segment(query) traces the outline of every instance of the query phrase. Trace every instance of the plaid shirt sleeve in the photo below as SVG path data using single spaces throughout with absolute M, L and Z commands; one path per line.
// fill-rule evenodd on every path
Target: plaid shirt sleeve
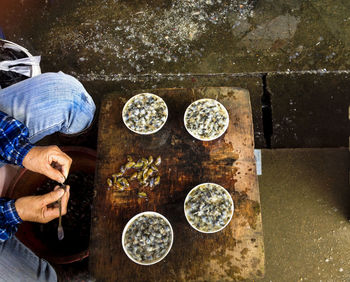
M 18 228 L 18 223 L 19 225 L 22 221 L 20 217 L 19 217 L 15 207 L 15 200 L 8 200 L 4 198 L 0 198 L 0 242 L 3 242 L 10 238 L 11 236 L 15 234 Z
M 0 161 L 7 163 L 15 164 L 22 166 L 22 162 L 24 158 L 29 151 L 34 146 L 28 141 L 29 132 L 27 127 L 19 121 L 9 116 L 5 113 L 0 111 Z

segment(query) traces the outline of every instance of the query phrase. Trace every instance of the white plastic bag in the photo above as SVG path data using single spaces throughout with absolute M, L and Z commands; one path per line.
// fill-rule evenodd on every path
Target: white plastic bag
M 40 64 L 41 56 L 32 56 L 27 49 L 15 43 L 5 40 L 0 39 L 0 89 L 7 87 L 13 84 L 30 77 L 33 77 L 41 73 Z

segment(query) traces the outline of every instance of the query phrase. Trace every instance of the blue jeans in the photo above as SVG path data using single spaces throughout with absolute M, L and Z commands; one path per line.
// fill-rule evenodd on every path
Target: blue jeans
M 3 243 L 0 243 L 0 281 L 57 281 L 57 276 L 55 271 L 49 263 L 43 259 L 41 259 L 37 256 L 29 249 L 15 237 L 13 237 Z
M 80 132 L 90 125 L 94 116 L 95 108 L 95 104 L 80 82 L 71 76 L 60 72 L 58 73 L 46 73 L 20 82 L 4 89 L 0 90 L 0 111 L 4 112 L 25 124 L 29 130 L 29 141 L 34 144 L 46 136 L 57 132 L 61 132 L 65 134 L 74 134 Z
M 25 124 L 29 130 L 29 141 L 34 144 L 46 136 L 57 132 L 61 132 L 65 134 L 75 134 L 80 132 L 87 128 L 92 122 L 96 108 L 94 102 L 81 83 L 74 78 L 61 72 L 57 73 L 46 73 L 20 82 L 4 89 L 0 90 L 0 110 Z M 57 281 L 56 274 L 52 267 L 45 261 L 39 258 L 15 238 L 12 238 L 7 241 L 0 244 L 0 281 Z M 0 162 L 0 166 L 5 165 Z

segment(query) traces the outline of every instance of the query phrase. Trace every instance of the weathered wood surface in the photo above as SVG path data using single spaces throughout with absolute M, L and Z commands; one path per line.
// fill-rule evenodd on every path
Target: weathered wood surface
M 95 184 L 97 192 L 93 205 L 90 250 L 90 272 L 99 281 L 170 281 L 254 279 L 264 275 L 264 255 L 262 225 L 260 209 L 260 200 L 254 156 L 254 144 L 251 108 L 248 90 L 227 87 L 217 88 L 212 87 L 193 89 L 160 89 L 151 91 L 164 99 L 169 109 L 169 117 L 164 127 L 157 133 L 147 136 L 137 135 L 128 130 L 123 123 L 121 113 L 124 103 L 135 93 L 111 93 L 104 98 L 101 108 L 99 124 L 97 166 Z M 169 219 L 174 231 L 174 241 L 172 249 L 164 260 L 152 266 L 140 266 L 131 261 L 122 250 L 121 237 L 123 229 L 128 220 L 136 214 L 147 210 L 159 212 Z M 235 212 L 230 224 L 222 231 L 212 234 L 203 234 L 192 229 L 186 220 L 183 210 L 183 203 L 187 193 L 195 186 L 204 182 L 215 182 L 226 188 L 232 196 L 235 204 Z M 127 154 L 137 158 L 150 155 L 162 157 L 162 163 L 160 167 L 161 183 L 157 188 L 148 193 L 148 200 L 137 198 L 136 191 L 125 193 L 124 197 L 115 197 L 110 190 L 106 189 L 106 179 L 113 173 L 119 171 L 120 166 L 125 163 Z M 188 134 L 183 124 L 183 115 L 186 108 L 191 102 L 204 97 L 217 99 L 227 108 L 230 118 L 229 127 L 225 134 L 216 140 L 208 142 L 198 141 Z

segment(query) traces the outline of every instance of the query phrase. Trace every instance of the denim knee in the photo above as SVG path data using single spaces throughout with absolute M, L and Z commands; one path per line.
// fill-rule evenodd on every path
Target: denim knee
M 48 73 L 42 74 L 48 85 L 54 88 L 47 91 L 53 95 L 49 95 L 48 99 L 52 99 L 52 104 L 57 106 L 56 110 L 62 110 L 64 119 L 60 132 L 67 134 L 75 134 L 80 132 L 87 128 L 92 123 L 96 108 L 95 103 L 82 84 L 75 78 L 69 75 L 60 72 L 58 73 Z

